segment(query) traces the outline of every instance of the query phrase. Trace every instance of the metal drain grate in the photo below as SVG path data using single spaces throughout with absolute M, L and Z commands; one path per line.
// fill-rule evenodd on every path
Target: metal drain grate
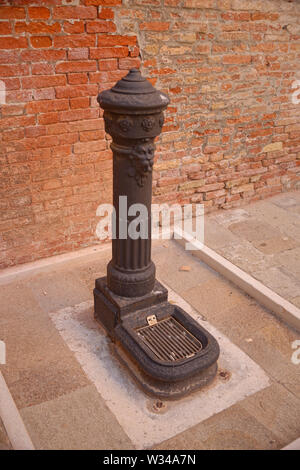
M 137 333 L 143 341 L 160 360 L 165 361 L 178 361 L 193 357 L 198 352 L 202 350 L 202 343 L 196 338 L 175 319 L 172 317 L 168 317 L 151 325 L 150 325 L 137 329 Z

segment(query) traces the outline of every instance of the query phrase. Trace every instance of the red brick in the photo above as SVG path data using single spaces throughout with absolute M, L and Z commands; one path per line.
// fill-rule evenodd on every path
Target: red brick
M 24 8 L 13 7 L 5 6 L 0 6 L 0 19 L 17 19 L 26 18 L 26 12 Z
M 74 111 L 75 110 L 61 112 L 59 116 L 59 120 L 63 122 L 66 121 L 80 121 L 86 119 L 93 119 L 97 117 L 98 117 L 99 113 L 98 109 L 82 109 L 84 110 L 80 110 Z
M 16 22 L 15 26 L 15 30 L 17 34 L 20 34 L 24 32 L 27 32 L 31 34 L 41 34 L 48 33 L 48 34 L 61 32 L 60 31 L 61 29 L 61 25 L 57 22 L 50 25 L 44 22 L 33 22 L 29 23 L 23 22 Z
M 88 7 L 84 6 L 63 6 L 61 7 L 57 7 L 53 9 L 53 19 L 92 19 L 97 17 L 97 8 L 93 6 Z
M 31 45 L 35 48 L 47 48 L 52 46 L 52 41 L 51 37 L 47 36 L 36 36 L 30 38 Z
M 34 62 L 42 61 L 40 62 L 55 62 L 59 60 L 64 60 L 66 57 L 66 51 L 62 50 L 47 50 L 43 51 L 33 50 L 25 50 L 27 51 L 22 51 L 21 56 L 21 60 L 23 61 Z
M 119 61 L 119 68 L 121 69 L 125 69 L 127 70 L 131 68 L 139 68 L 141 64 L 141 62 L 139 58 L 120 58 Z
M 15 65 L 0 65 L 0 76 L 1 78 L 6 77 L 17 76 L 28 75 L 29 73 L 29 66 L 26 64 L 19 65 L 13 64 Z
M 8 37 L 0 37 L 0 49 L 23 49 L 27 48 L 27 38 L 23 37 L 18 38 Z
M 33 116 L 22 116 L 18 117 L 1 119 L 1 128 L 3 129 L 7 128 L 9 129 L 19 127 L 26 127 L 31 125 L 35 125 L 35 117 Z
M 98 17 L 102 19 L 113 19 L 114 17 L 114 11 L 110 8 L 101 8 L 101 9 L 98 14 Z
M 44 76 L 25 77 L 21 79 L 23 89 L 24 88 L 44 88 L 54 86 L 66 85 L 66 79 L 65 75 L 58 75 L 52 76 L 42 75 Z
M 39 114 L 37 118 L 38 119 L 38 123 L 42 125 L 53 124 L 59 122 L 59 113 L 57 112 L 53 112 L 51 113 Z
M 34 101 L 26 105 L 26 112 L 29 114 L 44 113 L 52 111 L 63 110 L 65 110 L 69 108 L 69 103 L 67 99 L 63 100 L 60 100 L 56 99 L 54 100 L 48 100 Z
M 53 64 L 45 63 L 33 63 L 31 67 L 32 74 L 35 75 L 49 75 L 54 73 L 54 68 Z
M 77 61 L 75 62 L 62 62 L 57 65 L 55 69 L 56 73 L 77 72 L 84 72 L 95 71 L 97 70 L 97 66 L 96 61 Z
M 71 84 L 84 84 L 88 82 L 88 77 L 87 73 L 72 73 L 68 74 L 68 83 Z
M 3 22 L 3 20 L 0 24 L 1 36 L 10 35 L 12 32 L 12 24 L 9 22 Z
M 76 35 L 56 36 L 54 38 L 54 42 L 53 44 L 55 48 L 62 48 L 91 47 L 95 46 L 96 42 L 96 35 L 78 35 L 74 34 Z
M 114 23 L 110 21 L 101 20 L 98 20 L 94 21 L 87 21 L 86 24 L 86 29 L 88 33 L 97 33 L 114 32 L 116 31 L 116 27 Z
M 76 34 L 77 33 L 84 33 L 85 22 L 83 21 L 74 21 L 74 23 L 73 23 L 65 21 L 63 23 L 63 28 L 66 33 Z
M 74 150 L 75 154 L 78 153 L 86 153 L 96 151 L 104 150 L 106 147 L 106 142 L 104 141 L 92 141 L 88 142 L 78 142 L 74 144 Z
M 128 55 L 128 48 L 126 47 L 100 47 L 98 48 L 91 48 L 90 51 L 90 57 L 91 59 L 110 58 L 116 58 L 127 57 Z
M 83 60 L 88 59 L 89 53 L 89 49 L 87 48 L 78 48 L 74 49 L 68 50 L 68 59 L 71 60 Z
M 131 45 L 135 45 L 136 43 L 136 36 L 131 36 L 111 35 L 99 34 L 98 37 L 98 46 L 110 46 L 114 45 L 118 46 Z
M 83 142 L 95 140 L 105 139 L 105 131 L 103 130 L 90 130 L 92 131 L 88 131 L 80 132 L 80 141 Z
M 93 83 L 115 82 L 119 80 L 124 77 L 127 73 L 127 71 L 123 70 L 118 70 L 118 71 L 98 72 L 91 72 L 89 78 L 90 78 L 90 82 Z
M 17 115 L 22 115 L 24 110 L 24 106 L 22 105 L 16 105 L 14 104 L 12 105 L 5 104 L 1 106 L 2 117 L 6 116 Z
M 73 109 L 84 108 L 88 108 L 90 104 L 89 101 L 89 97 L 81 97 L 77 98 L 74 98 L 70 100 L 70 107 Z
M 19 62 L 19 55 L 18 51 L 14 51 L 8 50 L 10 51 L 0 50 L 0 63 L 4 64 L 8 63 L 7 64 L 15 63 Z
M 106 71 L 117 70 L 118 66 L 118 62 L 117 59 L 106 59 L 102 60 L 99 60 L 98 63 L 100 72 L 101 71 Z
M 97 91 L 98 91 L 97 85 L 92 84 L 88 84 L 86 85 L 74 85 L 70 86 L 58 87 L 56 89 L 56 97 L 59 98 L 71 98 L 85 96 L 93 96 L 97 95 Z
M 28 10 L 28 12 L 30 19 L 46 19 L 50 18 L 50 11 L 48 8 L 42 7 L 29 7 Z

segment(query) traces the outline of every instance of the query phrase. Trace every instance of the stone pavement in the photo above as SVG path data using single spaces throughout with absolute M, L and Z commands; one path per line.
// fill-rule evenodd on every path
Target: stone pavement
M 1 370 L 36 449 L 133 449 L 133 444 L 102 397 L 87 376 L 49 317 L 49 313 L 90 300 L 95 278 L 105 274 L 106 265 L 110 257 L 110 248 L 81 257 L 18 274 L 6 282 L 2 279 L 0 283 L 0 338 L 7 343 L 7 365 L 0 365 Z M 300 336 L 278 320 L 268 311 L 247 295 L 188 253 L 174 241 L 156 241 L 153 247 L 153 255 L 159 279 L 167 284 L 198 311 L 204 317 L 264 369 L 272 383 L 267 387 L 187 430 L 154 447 L 160 449 L 280 449 L 300 436 L 300 366 L 292 363 L 292 342 Z M 253 268 L 253 273 L 266 272 L 275 268 L 298 287 L 296 255 L 297 245 L 297 229 L 298 213 L 295 209 L 300 202 L 299 194 L 293 193 L 237 210 L 210 215 L 206 228 L 206 243 L 222 253 L 235 253 L 235 262 L 245 269 Z M 290 293 L 289 300 L 299 297 L 300 291 L 293 291 L 286 282 L 285 292 Z M 10 445 L 4 439 L 0 422 L 0 445 Z M 180 271 L 182 265 L 190 267 L 189 271 Z M 260 225 L 262 239 L 258 234 L 258 227 L 255 223 Z M 244 252 L 248 262 L 244 262 L 243 247 L 248 249 Z M 290 248 L 283 251 L 285 241 Z M 283 216 L 283 226 L 277 218 Z M 266 253 L 260 249 L 275 251 Z M 248 230 L 246 220 L 251 222 Z M 263 206 L 267 211 L 263 217 Z M 265 280 L 272 279 L 271 273 Z
M 296 191 L 277 195 L 271 198 L 248 205 L 241 208 L 209 214 L 205 219 L 205 244 L 216 251 L 234 264 L 248 273 L 281 296 L 300 308 L 300 191 Z
M 2 422 L 1 417 L 0 420 L 0 451 L 3 450 L 11 450 L 11 445 L 7 435 L 6 431 Z

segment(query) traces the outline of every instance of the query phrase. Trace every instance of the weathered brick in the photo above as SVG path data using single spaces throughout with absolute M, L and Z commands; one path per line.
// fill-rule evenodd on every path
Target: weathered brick
M 114 17 L 114 12 L 111 8 L 107 8 L 103 7 L 100 11 L 99 9 L 98 18 L 105 19 L 113 19 Z
M 9 6 L 0 6 L 0 19 L 19 19 L 26 18 L 26 13 L 25 8 Z
M 76 85 L 61 87 L 56 87 L 56 98 L 60 99 L 61 98 L 72 98 L 86 96 L 95 96 L 97 93 L 98 88 L 97 85 L 93 84 L 84 84 L 80 85 Z
M 63 6 L 59 7 L 55 7 L 53 10 L 53 19 L 92 19 L 97 17 L 97 8 L 93 6 Z
M 53 40 L 53 44 L 55 48 L 72 48 L 81 47 L 79 48 L 87 47 L 91 47 L 95 46 L 96 42 L 96 36 L 91 34 L 89 35 L 74 34 L 65 36 L 55 36 Z
M 27 46 L 27 38 L 23 37 L 18 38 L 10 37 L 0 37 L 0 49 L 25 49 Z
M 99 48 L 90 48 L 90 58 L 93 59 L 112 58 L 116 58 L 127 57 L 129 53 L 128 48 L 126 47 L 103 47 Z
M 139 68 L 141 64 L 141 62 L 139 58 L 120 58 L 119 61 L 119 68 L 121 69 L 125 69 L 127 70 L 131 68 Z
M 114 23 L 110 21 L 100 20 L 96 20 L 98 21 L 90 21 L 86 22 L 86 29 L 88 33 L 105 33 L 114 32 L 116 31 L 116 27 Z
M 29 7 L 28 10 L 28 12 L 30 19 L 48 19 L 50 16 L 50 12 L 49 8 L 43 7 Z
M 97 70 L 97 66 L 96 61 L 77 61 L 75 62 L 62 62 L 57 65 L 55 70 L 57 73 L 78 72 L 84 72 L 95 71 Z
M 15 27 L 15 29 L 16 33 L 20 34 L 24 32 L 27 32 L 31 34 L 49 34 L 56 33 L 60 32 L 61 28 L 61 25 L 57 22 L 54 23 L 50 25 L 44 22 L 33 22 L 29 23 L 25 22 L 16 22 Z
M 48 48 L 52 46 L 52 41 L 51 37 L 47 36 L 32 36 L 30 39 L 31 45 L 35 48 Z
M 63 23 L 63 28 L 64 32 L 72 34 L 80 33 L 84 33 L 85 27 L 85 23 L 86 22 L 78 20 L 80 21 L 75 21 L 71 22 L 65 21 Z
M 115 45 L 120 46 L 131 45 L 135 45 L 137 40 L 136 36 L 117 35 L 113 35 L 99 34 L 98 37 L 98 46 L 110 46 Z
M 66 76 L 64 75 L 43 75 L 41 76 L 25 77 L 21 79 L 23 89 L 24 88 L 43 88 L 55 86 L 64 85 L 66 84 Z

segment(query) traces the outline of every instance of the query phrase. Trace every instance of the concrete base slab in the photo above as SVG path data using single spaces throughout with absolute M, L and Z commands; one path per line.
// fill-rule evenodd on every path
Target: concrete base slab
M 110 341 L 103 331 L 93 319 L 93 303 L 89 301 L 72 307 L 68 307 L 50 315 L 61 335 L 75 355 L 88 377 L 94 384 L 107 405 L 137 449 L 149 448 L 201 422 L 262 389 L 270 384 L 269 378 L 261 368 L 227 338 L 211 325 L 201 319 L 201 315 L 178 295 L 169 288 L 169 299 L 185 310 L 218 340 L 221 351 L 219 362 L 219 374 L 213 383 L 205 389 L 186 398 L 172 402 L 160 402 L 145 395 L 132 380 L 128 373 L 113 355 Z

